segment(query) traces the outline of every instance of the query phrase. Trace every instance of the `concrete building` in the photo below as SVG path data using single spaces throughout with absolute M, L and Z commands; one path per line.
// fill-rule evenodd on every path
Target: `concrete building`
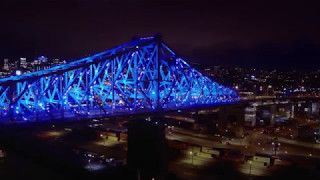
M 4 59 L 4 61 L 3 70 L 8 71 L 10 71 L 9 60 L 10 59 Z
M 20 68 L 27 68 L 27 62 L 26 58 L 20 58 Z

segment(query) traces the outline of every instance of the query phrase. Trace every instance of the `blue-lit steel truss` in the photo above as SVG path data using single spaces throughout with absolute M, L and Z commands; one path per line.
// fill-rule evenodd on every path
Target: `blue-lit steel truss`
M 240 100 L 236 92 L 217 83 L 202 74 L 180 58 L 162 42 L 160 36 L 146 38 L 137 38 L 125 44 L 104 52 L 82 59 L 41 71 L 34 72 L 20 76 L 16 76 L 0 79 L 0 118 L 12 121 L 31 121 L 53 119 L 59 119 L 79 117 L 91 117 L 115 113 L 129 113 L 155 111 L 162 109 L 170 109 L 217 104 L 222 103 L 230 103 Z

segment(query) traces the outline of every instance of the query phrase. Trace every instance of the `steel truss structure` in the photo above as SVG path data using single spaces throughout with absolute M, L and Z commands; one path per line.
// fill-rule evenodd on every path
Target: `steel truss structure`
M 184 60 L 176 56 L 174 52 L 166 45 L 162 41 L 160 35 L 153 36 L 155 37 L 137 38 L 120 46 L 92 56 L 48 69 L 18 76 L 0 79 L 0 118 L 12 121 L 34 121 L 41 120 L 70 118 L 75 117 L 92 117 L 96 115 L 103 115 L 115 113 L 133 113 L 143 111 L 154 111 L 186 107 L 209 105 L 223 103 L 230 103 L 240 100 L 236 92 L 217 83 L 208 78 L 192 67 Z

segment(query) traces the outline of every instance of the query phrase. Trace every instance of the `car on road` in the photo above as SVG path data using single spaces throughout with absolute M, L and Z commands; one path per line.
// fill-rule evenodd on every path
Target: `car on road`
M 109 158 L 106 158 L 106 163 L 111 166 L 118 167 L 116 166 L 121 166 L 126 164 L 126 160 L 124 159 Z
M 85 152 L 84 155 L 86 158 L 94 158 L 98 157 L 98 154 L 90 152 Z

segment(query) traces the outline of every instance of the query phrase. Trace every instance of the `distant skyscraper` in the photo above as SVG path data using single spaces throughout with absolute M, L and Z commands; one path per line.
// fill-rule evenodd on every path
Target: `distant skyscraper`
M 4 59 L 4 64 L 3 69 L 7 71 L 9 71 L 10 70 L 9 65 L 9 59 Z
M 34 60 L 33 65 L 34 65 L 34 69 L 37 70 L 42 70 L 50 68 L 51 66 L 48 62 L 48 58 L 44 57 L 45 56 L 41 56 L 36 60 Z
M 41 62 L 39 63 L 46 63 L 48 59 L 47 57 L 41 56 L 37 59 Z
M 15 60 L 17 61 L 15 61 L 12 63 L 10 63 L 9 68 L 12 72 L 13 71 L 17 69 L 18 67 L 19 61 Z
M 20 58 L 20 67 L 23 68 L 27 68 L 27 63 L 26 58 Z
M 54 66 L 55 65 L 59 65 L 60 64 L 60 60 L 58 59 L 54 59 L 52 61 Z
M 220 73 L 220 66 L 214 66 L 214 74 L 217 75 Z
M 40 64 L 40 61 L 37 59 L 33 61 L 33 64 L 36 65 Z

